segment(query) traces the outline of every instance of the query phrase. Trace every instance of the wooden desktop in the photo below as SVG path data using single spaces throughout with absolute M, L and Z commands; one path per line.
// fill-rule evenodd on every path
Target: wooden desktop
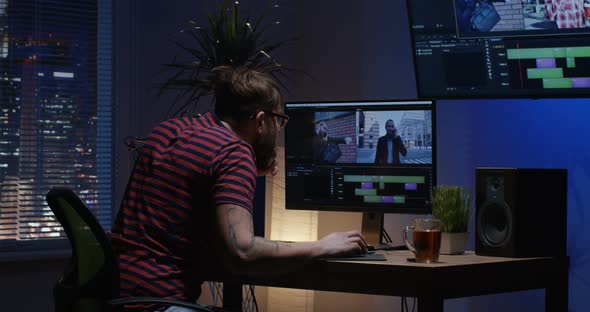
M 271 278 L 231 277 L 218 272 L 211 272 L 210 281 L 224 282 L 223 304 L 226 309 L 241 311 L 242 285 L 246 284 L 276 287 L 395 296 L 417 297 L 418 302 L 417 308 L 419 312 L 443 311 L 443 301 L 447 299 L 532 289 L 545 289 L 546 312 L 559 312 L 568 311 L 568 279 L 569 257 L 509 258 L 478 256 L 471 252 L 461 255 L 440 255 L 440 263 L 432 264 L 416 263 L 406 260 L 414 256 L 408 251 L 379 251 L 386 256 L 387 261 L 356 261 L 336 260 L 324 261 L 311 265 L 300 271 Z

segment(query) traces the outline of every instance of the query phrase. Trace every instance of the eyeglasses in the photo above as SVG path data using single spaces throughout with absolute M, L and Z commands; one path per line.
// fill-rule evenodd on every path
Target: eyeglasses
M 267 110 L 261 110 L 264 112 L 274 117 L 276 117 L 277 122 L 280 129 L 285 128 L 289 120 L 289 116 L 284 114 L 277 113 Z

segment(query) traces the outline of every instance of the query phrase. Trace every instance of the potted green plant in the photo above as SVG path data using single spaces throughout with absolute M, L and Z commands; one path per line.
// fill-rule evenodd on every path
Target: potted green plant
M 442 224 L 441 231 L 441 243 L 440 254 L 460 254 L 464 253 L 468 235 L 468 227 L 471 214 L 470 204 L 471 202 L 471 194 L 462 187 L 456 186 L 440 185 L 433 188 L 432 199 L 432 213 L 434 218 L 440 219 Z
M 208 15 L 208 19 L 204 24 L 192 20 L 188 21 L 188 27 L 180 31 L 189 36 L 189 42 L 174 40 L 175 45 L 185 52 L 183 59 L 175 58 L 169 63 L 163 64 L 169 75 L 167 79 L 159 85 L 159 95 L 167 91 L 176 92 L 176 97 L 169 108 L 168 115 L 173 116 L 194 110 L 199 100 L 204 96 L 209 96 L 213 94 L 213 85 L 210 79 L 213 69 L 219 66 L 244 66 L 257 69 L 270 75 L 280 84 L 285 87 L 282 79 L 286 77 L 286 71 L 294 71 L 278 62 L 272 55 L 276 50 L 297 38 L 292 38 L 284 40 L 270 40 L 264 37 L 269 29 L 277 23 L 266 23 L 264 12 L 253 18 L 248 13 L 242 14 L 238 1 L 216 1 L 217 7 Z

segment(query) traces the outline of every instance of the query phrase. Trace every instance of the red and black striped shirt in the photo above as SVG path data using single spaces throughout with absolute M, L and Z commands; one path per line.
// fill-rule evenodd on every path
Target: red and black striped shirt
M 216 206 L 229 203 L 238 205 L 252 212 L 252 203 L 256 179 L 255 159 L 252 147 L 223 126 L 213 114 L 208 113 L 200 117 L 188 117 L 173 119 L 163 122 L 152 131 L 138 150 L 138 156 L 112 231 L 112 240 L 118 257 L 120 273 L 120 296 L 151 296 L 193 301 L 200 295 L 200 287 L 203 281 L 202 272 L 211 269 L 210 264 L 221 262 L 212 258 L 214 254 L 207 238 L 212 214 Z

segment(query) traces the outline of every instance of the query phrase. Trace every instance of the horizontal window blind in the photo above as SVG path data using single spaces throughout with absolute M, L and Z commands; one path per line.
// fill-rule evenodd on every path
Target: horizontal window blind
M 113 132 L 112 97 L 112 13 L 112 0 L 0 0 L 0 250 L 34 250 L 65 242 L 65 235 L 45 201 L 45 196 L 51 187 L 68 187 L 73 189 L 90 208 L 106 231 L 112 223 Z

